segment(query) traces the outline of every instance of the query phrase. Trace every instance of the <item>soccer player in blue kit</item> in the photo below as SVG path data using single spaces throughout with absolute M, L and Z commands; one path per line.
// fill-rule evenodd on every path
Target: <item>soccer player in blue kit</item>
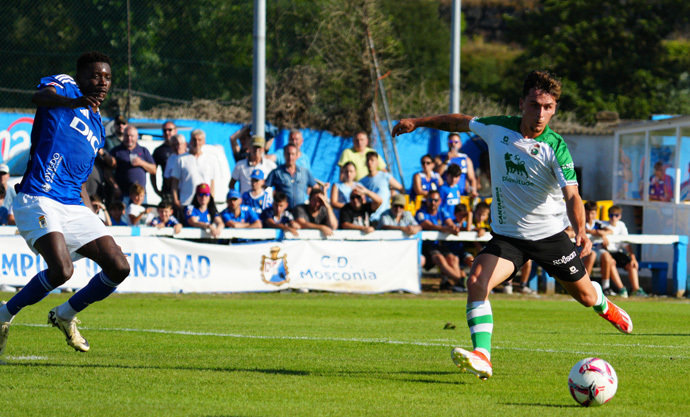
M 85 183 L 94 165 L 95 155 L 105 144 L 105 133 L 99 109 L 111 86 L 111 67 L 109 57 L 99 52 L 86 52 L 78 58 L 76 78 L 63 74 L 42 78 L 32 99 L 37 108 L 31 135 L 30 157 L 13 206 L 18 230 L 31 249 L 45 260 L 47 268 L 36 275 L 15 295 L 0 307 L 0 354 L 4 351 L 11 321 L 22 308 L 39 302 L 51 291 L 70 279 L 74 270 L 73 261 L 85 257 L 93 260 L 102 268 L 85 287 L 76 292 L 67 302 L 50 310 L 48 317 L 49 323 L 63 332 L 68 345 L 81 352 L 89 351 L 89 344 L 78 330 L 76 314 L 94 302 L 102 300 L 112 293 L 129 274 L 130 268 L 126 257 L 100 220 L 92 210 Z

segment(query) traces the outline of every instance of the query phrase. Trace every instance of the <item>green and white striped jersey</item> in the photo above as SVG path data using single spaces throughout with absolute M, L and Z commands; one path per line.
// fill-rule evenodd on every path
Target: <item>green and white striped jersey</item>
M 536 240 L 546 238 L 564 230 L 569 224 L 561 188 L 570 185 L 577 185 L 577 181 L 572 158 L 562 137 L 554 132 L 547 126 L 541 135 L 533 139 L 524 137 L 520 132 L 521 117 L 507 116 L 473 118 L 468 127 L 487 142 L 490 157 L 491 181 L 493 199 L 491 206 L 491 229 L 499 234 L 526 240 Z

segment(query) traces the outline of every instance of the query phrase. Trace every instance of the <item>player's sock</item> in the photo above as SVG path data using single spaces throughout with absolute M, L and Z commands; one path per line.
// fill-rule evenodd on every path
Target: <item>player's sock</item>
M 37 274 L 16 294 L 7 302 L 5 309 L 0 310 L 0 321 L 8 321 L 11 316 L 15 315 L 24 307 L 35 304 L 47 296 L 54 288 L 47 280 L 47 270 L 43 270 Z M 4 316 L 7 314 L 11 315 L 8 317 Z
M 481 351 L 490 361 L 491 345 L 491 340 L 493 328 L 493 319 L 490 301 L 475 301 L 467 304 L 466 311 L 467 321 L 470 331 L 474 350 Z
M 597 295 L 597 299 L 593 308 L 596 312 L 602 314 L 607 312 L 608 306 L 607 299 L 603 292 L 603 291 L 599 283 L 595 281 L 592 281 L 592 284 L 596 291 Z
M 104 299 L 116 290 L 117 284 L 113 282 L 101 271 L 92 278 L 87 285 L 76 293 L 66 302 L 62 305 L 58 307 L 57 313 L 60 318 L 64 320 L 69 320 L 92 303 Z
M 602 290 L 605 290 L 610 288 L 610 279 L 604 280 L 602 278 L 601 285 Z

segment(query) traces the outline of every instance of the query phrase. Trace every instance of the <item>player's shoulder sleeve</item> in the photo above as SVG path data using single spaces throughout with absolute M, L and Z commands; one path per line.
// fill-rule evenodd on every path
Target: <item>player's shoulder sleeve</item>
M 520 118 L 513 116 L 492 116 L 488 117 L 476 117 L 471 120 L 469 124 L 470 130 L 486 140 L 490 140 L 500 128 L 515 131 L 519 131 Z
M 564 180 L 561 186 L 572 185 L 577 185 L 577 179 L 573 160 L 565 141 L 560 135 L 554 132 L 547 126 L 544 132 L 540 135 L 539 140 L 542 141 L 550 147 L 553 151 L 552 167 L 557 174 L 560 171 Z
M 42 89 L 48 87 L 54 87 L 57 93 L 64 96 L 74 98 L 82 96 L 74 79 L 70 76 L 66 74 L 59 74 L 42 78 L 37 86 L 37 89 Z

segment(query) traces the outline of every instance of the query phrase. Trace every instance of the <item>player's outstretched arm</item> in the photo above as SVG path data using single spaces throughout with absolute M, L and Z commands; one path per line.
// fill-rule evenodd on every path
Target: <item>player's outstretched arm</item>
M 82 96 L 77 98 L 70 98 L 57 94 L 56 89 L 51 86 L 41 89 L 32 96 L 32 102 L 40 107 L 67 107 L 72 108 L 91 107 L 98 108 L 102 100 L 95 95 Z
M 401 134 L 412 132 L 419 127 L 424 127 L 433 128 L 450 132 L 465 132 L 469 131 L 469 122 L 472 120 L 473 116 L 461 114 L 447 114 L 445 115 L 440 115 L 425 117 L 405 119 L 401 119 L 397 125 L 393 128 L 393 136 L 397 136 Z

